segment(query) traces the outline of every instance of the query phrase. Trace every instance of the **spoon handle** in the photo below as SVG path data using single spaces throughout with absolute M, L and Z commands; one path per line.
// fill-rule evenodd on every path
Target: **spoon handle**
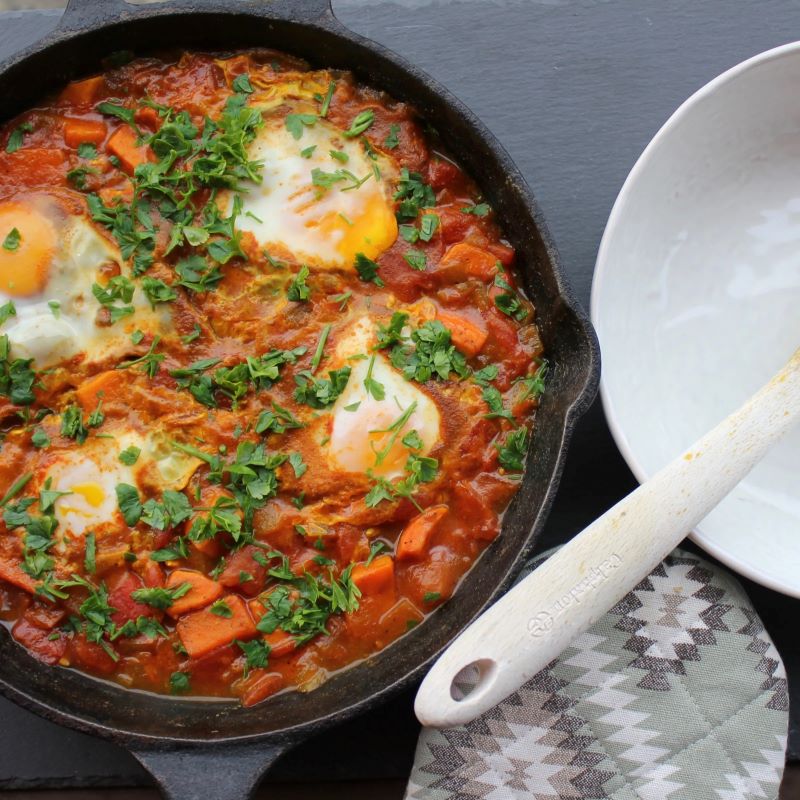
M 497 704 L 555 659 L 577 635 L 589 628 L 641 580 L 704 518 L 739 482 L 800 417 L 800 348 L 781 371 L 744 405 L 558 551 L 466 629 L 441 656 L 422 683 L 414 705 L 418 719 L 426 726 L 447 727 L 467 723 Z M 460 701 L 451 696 L 454 678 L 468 665 L 475 665 L 480 673 L 476 687 Z

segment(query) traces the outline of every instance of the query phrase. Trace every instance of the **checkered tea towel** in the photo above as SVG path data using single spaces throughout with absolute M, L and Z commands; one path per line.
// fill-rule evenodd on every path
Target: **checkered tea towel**
M 676 550 L 589 631 L 578 638 L 558 659 L 483 717 L 465 726 L 446 730 L 423 729 L 405 800 L 525 800 L 609 798 L 615 800 L 745 800 L 777 797 L 783 769 L 788 721 L 788 697 L 785 670 L 777 652 L 741 586 L 728 573 L 688 552 Z M 546 553 L 529 564 L 525 575 L 547 558 Z

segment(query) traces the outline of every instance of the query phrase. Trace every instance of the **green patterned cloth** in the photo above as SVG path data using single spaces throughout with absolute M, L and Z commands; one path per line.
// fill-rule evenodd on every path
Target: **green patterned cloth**
M 776 797 L 783 770 L 788 722 L 787 678 L 780 657 L 741 586 L 728 573 L 693 554 L 677 549 L 597 624 L 578 639 L 557 660 L 494 709 L 467 726 L 443 730 L 423 729 L 406 795 L 407 800 L 534 800 L 608 798 L 615 800 L 745 800 Z M 530 564 L 525 575 L 549 555 L 545 554 Z

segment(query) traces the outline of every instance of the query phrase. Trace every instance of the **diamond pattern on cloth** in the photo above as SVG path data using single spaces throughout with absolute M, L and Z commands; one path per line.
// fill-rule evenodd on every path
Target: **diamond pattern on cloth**
M 784 762 L 788 721 L 787 677 L 778 653 L 740 585 L 728 573 L 685 551 L 676 550 L 586 633 L 577 638 L 561 656 L 497 706 L 468 725 L 450 729 L 422 729 L 405 800 L 748 800 L 777 798 Z M 462 692 L 476 679 L 466 673 L 459 678 Z M 548 552 L 530 563 L 523 576 L 547 559 Z

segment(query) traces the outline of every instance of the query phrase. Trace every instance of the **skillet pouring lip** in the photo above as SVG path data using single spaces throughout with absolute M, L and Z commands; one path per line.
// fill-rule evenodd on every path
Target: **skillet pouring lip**
M 119 43 L 129 42 L 138 54 L 149 48 L 137 46 L 150 34 L 182 42 L 187 49 L 236 50 L 252 47 L 259 37 L 270 36 L 260 44 L 301 56 L 316 64 L 352 70 L 359 79 L 415 106 L 423 118 L 437 118 L 445 145 L 491 201 L 505 233 L 520 254 L 518 270 L 536 307 L 546 353 L 556 363 L 552 380 L 537 415 L 537 425 L 520 487 L 503 521 L 502 532 L 465 575 L 454 596 L 421 625 L 369 659 L 339 672 L 312 693 L 281 693 L 265 704 L 244 710 L 236 702 L 179 699 L 133 691 L 68 670 L 45 667 L 30 656 L 5 633 L 0 633 L 0 693 L 22 706 L 60 724 L 136 748 L 220 746 L 270 740 L 287 745 L 377 705 L 414 682 L 459 632 L 506 590 L 533 547 L 555 496 L 573 429 L 594 398 L 599 380 L 600 356 L 594 331 L 567 284 L 556 249 L 533 195 L 505 150 L 477 117 L 432 78 L 387 49 L 346 29 L 332 14 L 326 0 L 262 3 L 178 0 L 158 5 L 129 6 L 119 0 L 102 3 L 71 0 L 63 27 L 0 66 L 0 92 L 21 110 L 50 88 L 86 72 Z M 32 86 L 21 81 L 37 74 Z M 220 47 L 219 40 L 235 43 Z

